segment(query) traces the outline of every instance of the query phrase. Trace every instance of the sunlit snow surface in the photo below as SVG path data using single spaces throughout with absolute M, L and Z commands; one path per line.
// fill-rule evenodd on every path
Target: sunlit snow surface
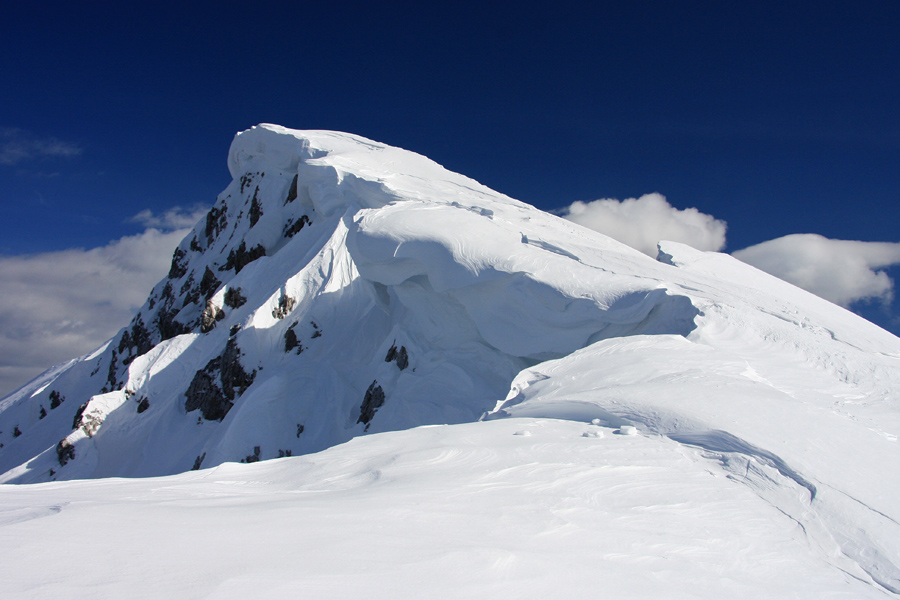
M 766 501 L 699 450 L 658 436 L 618 436 L 615 429 L 561 420 L 511 419 L 491 422 L 430 427 L 363 437 L 315 455 L 244 465 L 228 464 L 209 470 L 163 478 L 56 483 L 0 488 L 0 538 L 4 559 L 0 564 L 0 585 L 5 597 L 340 598 L 477 598 L 882 598 L 886 595 L 856 578 L 830 549 L 812 542 L 797 522 Z
M 119 336 L 95 353 L 56 368 L 0 402 L 0 481 L 34 486 L 0 486 L 0 595 L 12 597 L 434 597 L 885 598 L 900 593 L 900 339 L 842 309 L 723 255 L 663 241 L 658 260 L 492 191 L 421 156 L 351 135 L 261 126 L 237 135 L 228 158 L 234 180 L 216 202 L 213 236 L 205 219 L 182 244 L 184 264 L 156 287 L 141 313 L 149 326 L 162 309 L 165 285 L 176 291 L 176 320 L 190 331 L 164 340 L 137 356 Z M 221 421 L 186 409 L 185 392 L 198 373 L 230 343 L 239 344 L 241 364 L 256 375 Z M 266 252 L 240 269 L 228 268 L 227 256 L 241 244 Z M 377 382 L 385 400 L 363 422 L 364 398 Z M 221 320 L 205 333 L 198 328 L 204 305 L 222 310 Z M 206 269 L 217 278 L 206 301 L 194 292 Z M 247 303 L 229 306 L 225 293 L 240 288 Z M 64 466 L 57 445 L 63 438 L 75 450 Z M 285 350 L 288 330 L 294 331 L 303 351 Z M 309 224 L 288 236 L 288 226 L 306 216 Z M 48 410 L 51 394 L 61 392 L 68 399 Z M 78 407 L 90 424 L 72 428 Z M 402 345 L 409 365 L 389 358 Z M 265 463 L 233 464 L 254 455 Z M 267 462 L 287 450 L 295 456 Z

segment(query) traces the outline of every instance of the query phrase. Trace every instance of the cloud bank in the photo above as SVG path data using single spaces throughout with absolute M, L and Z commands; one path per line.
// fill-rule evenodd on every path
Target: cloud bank
M 81 146 L 52 137 L 48 138 L 37 138 L 21 129 L 13 128 L 2 128 L 0 132 L 0 164 L 9 166 L 39 158 L 62 157 L 72 157 L 80 155 L 82 151 Z
M 189 230 L 184 224 L 193 225 L 203 212 L 182 210 L 175 208 L 158 217 L 144 210 L 134 219 L 156 225 L 139 234 L 121 238 L 99 248 L 67 250 L 33 255 L 0 257 L 0 283 L 4 292 L 0 295 L 0 397 L 12 391 L 51 366 L 94 350 L 129 322 L 134 313 L 144 302 L 153 286 L 167 273 L 174 249 Z
M 736 258 L 843 307 L 848 307 L 859 301 L 880 301 L 889 305 L 894 300 L 894 282 L 883 269 L 900 263 L 900 243 L 850 241 L 831 239 L 815 234 L 794 234 L 758 244 L 732 253 Z M 657 252 L 656 244 L 661 240 L 677 241 L 705 251 L 720 251 L 725 245 L 726 223 L 692 208 L 681 210 L 672 207 L 661 194 L 653 193 L 625 200 L 605 199 L 588 202 L 575 202 L 560 213 L 564 218 L 609 236 L 655 258 Z
M 894 282 L 885 272 L 878 270 L 900 263 L 900 243 L 868 242 L 829 239 L 815 234 L 793 234 L 758 244 L 732 253 L 736 258 L 839 305 L 847 307 L 860 300 L 879 300 L 887 304 L 892 303 Z
M 700 250 L 719 251 L 725 246 L 726 223 L 692 208 L 682 210 L 672 207 L 661 194 L 654 193 L 621 201 L 613 199 L 603 199 L 590 202 L 576 202 L 562 210 L 561 217 L 609 236 L 655 258 L 657 254 L 657 243 L 662 240 L 681 242 Z

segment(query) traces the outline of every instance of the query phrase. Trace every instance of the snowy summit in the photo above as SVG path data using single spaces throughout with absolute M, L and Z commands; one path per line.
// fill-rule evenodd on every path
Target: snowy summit
M 175 252 L 170 269 L 130 324 L 99 350 L 52 369 L 0 402 L 0 483 L 0 496 L 0 591 L 6 597 L 83 596 L 394 598 L 413 593 L 441 597 L 887 598 L 900 596 L 900 339 L 851 313 L 723 254 L 662 241 L 655 260 L 623 244 L 504 196 L 416 154 L 349 134 L 261 125 L 236 135 L 227 159 L 233 180 Z M 75 561 L 37 562 L 70 543 Z

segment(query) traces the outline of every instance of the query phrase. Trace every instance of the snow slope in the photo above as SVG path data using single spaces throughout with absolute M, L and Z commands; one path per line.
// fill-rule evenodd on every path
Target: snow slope
M 622 436 L 605 427 L 560 420 L 510 419 L 487 422 L 422 428 L 361 437 L 317 454 L 245 465 L 233 464 L 165 478 L 115 479 L 0 487 L 0 592 L 4 597 L 179 598 L 560 598 L 779 598 L 842 599 L 885 598 L 889 595 L 833 565 L 835 558 L 812 547 L 798 523 L 765 501 L 696 448 L 655 436 Z
M 612 593 L 673 597 L 673 584 L 688 597 L 884 597 L 900 593 L 900 409 L 900 339 L 842 309 L 726 256 L 663 241 L 657 261 L 599 234 L 522 204 L 412 153 L 347 134 L 262 125 L 236 135 L 227 160 L 234 180 L 175 253 L 169 276 L 157 285 L 131 325 L 98 351 L 50 371 L 0 402 L 0 482 L 42 485 L 0 488 L 3 556 L 20 592 L 40 597 L 71 585 L 112 597 L 143 588 L 143 566 L 180 573 L 185 580 L 155 588 L 187 597 L 236 595 L 268 576 L 270 594 L 327 589 L 387 597 L 399 589 L 444 592 L 546 595 L 564 583 L 575 596 L 587 596 L 604 580 Z M 91 544 L 109 544 L 124 521 L 155 540 L 136 562 L 98 563 L 44 586 L 17 559 L 49 548 L 102 512 L 112 515 Z M 160 520 L 196 524 L 195 559 L 178 566 L 159 553 L 175 525 L 157 529 Z M 213 541 L 224 522 L 243 540 L 269 530 L 278 541 L 242 561 Z M 294 535 L 317 540 L 304 554 L 308 571 L 287 577 L 279 566 L 294 549 L 283 521 L 298 518 Z M 166 476 L 208 466 L 217 469 L 159 480 L 70 482 L 82 478 Z M 380 561 L 371 569 L 331 562 L 344 552 Z M 224 465 L 294 455 L 291 459 L 259 465 Z M 259 506 L 259 518 L 248 520 L 238 507 Z M 324 503 L 336 507 L 333 520 L 321 517 Z M 232 481 L 210 486 L 209 477 Z

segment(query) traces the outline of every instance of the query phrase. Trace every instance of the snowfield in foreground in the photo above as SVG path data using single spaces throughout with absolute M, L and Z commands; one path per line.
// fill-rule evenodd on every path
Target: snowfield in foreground
M 0 499 L 0 595 L 7 597 L 384 597 L 446 597 L 883 598 L 900 596 L 900 339 L 851 313 L 729 257 L 662 240 L 657 259 L 486 188 L 423 157 L 352 135 L 262 125 L 236 135 L 227 160 L 234 179 L 174 253 L 171 268 L 128 327 L 95 352 L 56 367 L 0 401 L 0 484 Z
M 519 418 L 468 424 L 430 427 L 362 437 L 317 454 L 246 465 L 226 464 L 212 469 L 163 478 L 88 481 L 0 487 L 1 588 L 5 597 L 178 598 L 386 598 L 551 598 L 884 598 L 886 594 L 860 580 L 833 546 L 812 549 L 802 526 L 758 495 L 704 451 L 658 436 L 616 434 L 617 429 L 563 420 Z

